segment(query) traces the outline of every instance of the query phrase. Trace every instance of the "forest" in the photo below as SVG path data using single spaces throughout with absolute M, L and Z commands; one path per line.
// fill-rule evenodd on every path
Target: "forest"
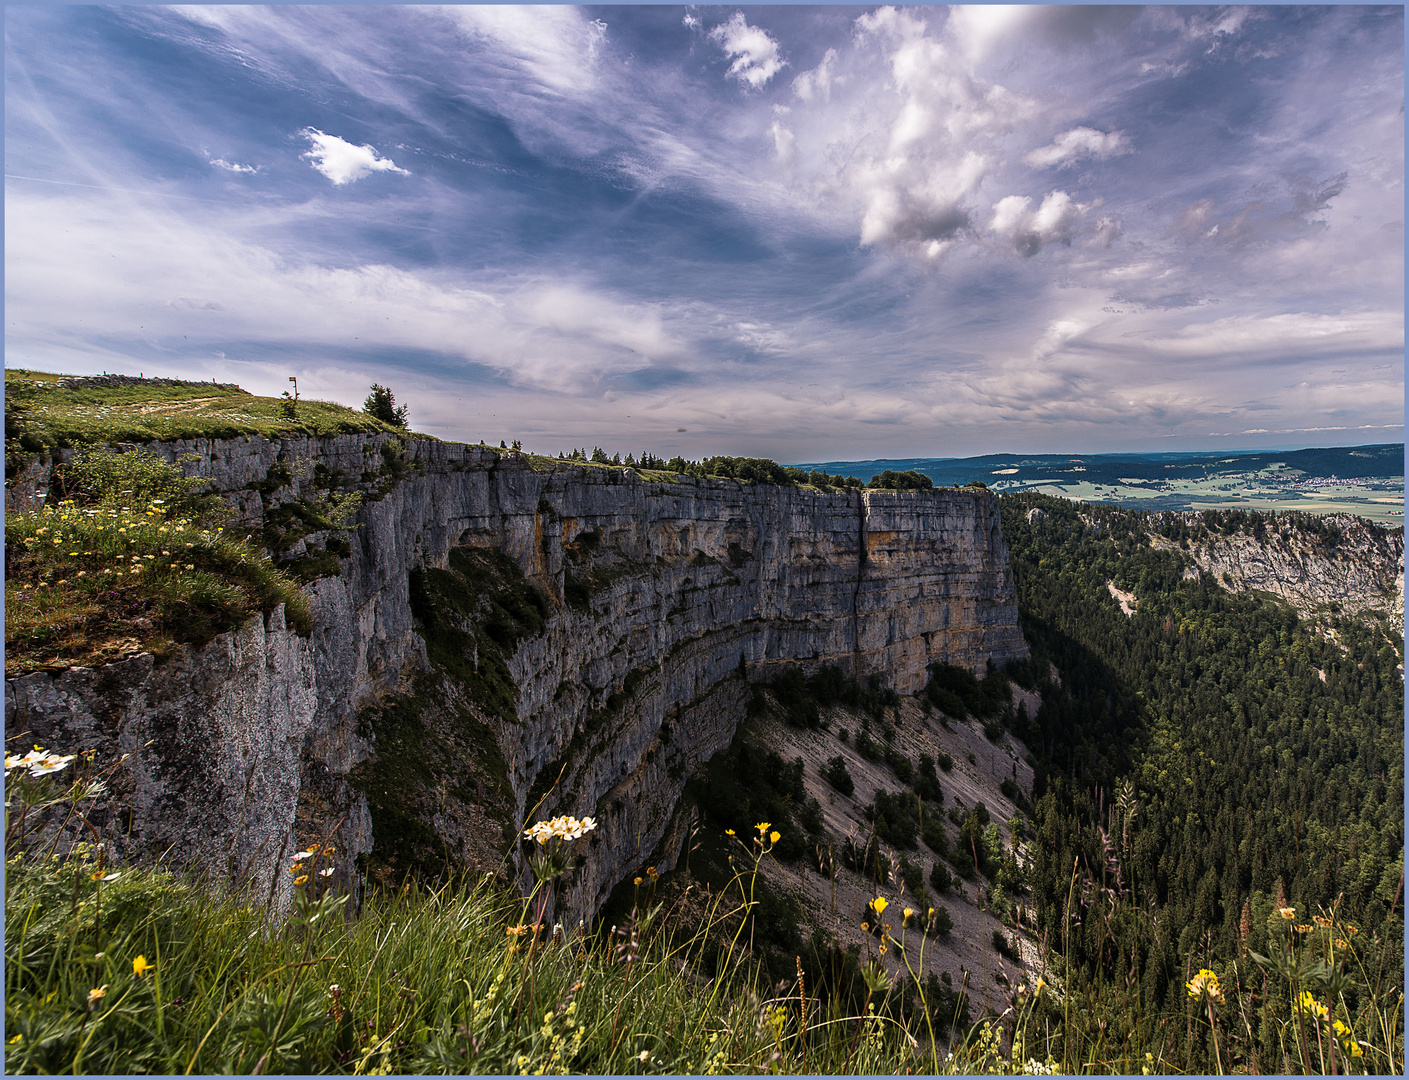
M 1177 1042 L 1191 1069 L 1214 1068 L 1209 1026 L 1184 1023 L 1186 985 L 1201 970 L 1219 970 L 1239 1009 L 1238 1034 L 1223 1050 L 1251 1073 L 1310 1068 L 1286 1033 L 1293 1011 L 1281 975 L 1314 994 L 1338 994 L 1352 1018 L 1403 983 L 1403 693 L 1401 645 L 1385 626 L 1334 617 L 1311 623 L 1281 604 L 1225 591 L 1209 575 L 1189 573 L 1178 552 L 1151 550 L 1152 519 L 1141 513 L 1026 494 L 1002 498 L 1002 523 L 1018 588 L 1021 623 L 1033 655 L 1007 672 L 1018 683 L 1042 693 L 1041 710 L 1015 728 L 1036 756 L 1034 832 L 1027 876 L 1039 939 L 1057 955 L 1088 1018 L 1086 1039 L 1099 1041 L 1108 1026 L 1143 1044 Z M 1281 519 L 1244 512 L 1237 521 L 1212 512 L 1201 528 L 1276 529 Z M 1337 941 L 1312 964 L 1306 946 L 1333 925 Z M 1133 615 L 1123 614 L 1107 583 L 1139 598 Z M 1082 1021 L 1066 1016 L 1074 1036 Z

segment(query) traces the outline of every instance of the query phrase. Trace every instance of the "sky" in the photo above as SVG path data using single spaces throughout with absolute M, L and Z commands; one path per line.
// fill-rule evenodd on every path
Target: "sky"
M 5 7 L 5 364 L 73 373 L 115 372 L 230 381 L 275 396 L 297 375 L 301 395 L 359 406 L 372 381 L 391 386 L 418 431 L 465 441 L 521 439 L 526 449 L 745 455 L 802 461 L 986 454 L 1278 448 L 1402 441 L 1404 416 L 1404 8 L 850 7 Z

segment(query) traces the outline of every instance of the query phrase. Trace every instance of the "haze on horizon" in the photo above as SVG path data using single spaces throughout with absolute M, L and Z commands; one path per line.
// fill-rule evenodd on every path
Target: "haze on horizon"
M 48 370 L 129 372 L 226 381 L 276 396 L 296 374 L 302 395 L 359 405 L 371 381 L 392 385 L 417 429 L 451 439 L 522 439 L 527 449 L 758 455 L 787 461 L 1344 445 L 1402 441 L 1404 414 L 1404 8 L 286 7 L 10 7 L 6 8 L 6 364 Z

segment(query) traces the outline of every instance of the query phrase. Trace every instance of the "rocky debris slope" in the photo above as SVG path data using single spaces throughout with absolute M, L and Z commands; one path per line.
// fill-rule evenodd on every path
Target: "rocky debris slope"
M 492 866 L 529 810 L 597 815 L 590 857 L 558 899 L 561 915 L 590 916 L 639 853 L 661 844 L 688 773 L 728 743 L 743 712 L 746 679 L 763 678 L 782 661 L 831 662 L 909 694 L 923 686 L 927 664 L 942 660 L 978 669 L 1025 653 L 994 497 L 983 491 L 829 493 L 557 463 L 491 448 L 350 434 L 327 438 L 200 440 L 152 447 L 212 482 L 285 561 L 307 560 L 333 571 L 307 587 L 316 627 L 307 640 L 284 627 L 280 613 L 160 666 L 141 656 L 102 668 L 41 672 L 6 681 L 6 737 L 133 756 L 93 820 L 117 853 L 205 865 L 282 903 L 290 895 L 281 860 L 313 839 L 333 834 L 339 874 L 354 879 L 356 857 L 421 835 L 458 865 Z M 357 490 L 365 500 L 346 539 L 300 526 L 330 495 Z
M 1314 529 L 1290 514 L 1266 525 L 1261 536 L 1242 528 L 1230 533 L 1211 531 L 1191 539 L 1187 551 L 1194 561 L 1230 591 L 1256 591 L 1273 595 L 1294 606 L 1302 615 L 1347 614 L 1388 620 L 1397 636 L 1402 636 L 1404 615 L 1404 529 L 1388 529 L 1352 515 L 1339 514 L 1317 519 Z M 1157 547 L 1179 547 L 1171 541 L 1155 534 L 1151 540 Z M 1177 515 L 1192 525 L 1202 521 L 1199 513 Z M 1156 523 L 1173 515 L 1155 515 Z

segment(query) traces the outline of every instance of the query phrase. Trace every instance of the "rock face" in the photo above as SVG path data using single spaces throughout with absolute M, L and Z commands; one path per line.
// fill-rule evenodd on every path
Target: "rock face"
M 1399 637 L 1404 627 L 1404 529 L 1385 528 L 1351 515 L 1339 514 L 1319 518 L 1319 531 L 1308 530 L 1294 520 L 1281 520 L 1259 538 L 1239 530 L 1227 535 L 1213 534 L 1191 542 L 1189 552 L 1200 568 L 1207 571 L 1229 590 L 1262 592 L 1281 598 L 1306 616 L 1332 612 L 1386 619 Z M 1198 523 L 1199 514 L 1184 514 L 1189 523 Z M 1153 542 L 1168 547 L 1172 543 L 1156 536 Z
M 459 747 L 448 768 L 480 779 L 442 785 L 420 817 L 460 861 L 487 864 L 530 810 L 597 815 L 589 856 L 557 897 L 559 917 L 591 917 L 619 878 L 651 856 L 668 867 L 679 847 L 672 820 L 688 774 L 728 744 L 744 711 L 748 680 L 767 679 L 785 663 L 834 664 L 908 694 L 923 686 L 928 664 L 942 660 L 978 669 L 1025 654 L 995 500 L 984 490 L 829 493 L 557 463 L 477 446 L 340 435 L 318 439 L 209 441 L 152 447 L 212 480 L 248 522 L 259 524 L 332 488 L 362 490 L 365 498 L 338 573 L 308 586 L 316 630 L 305 640 L 284 627 L 281 612 L 159 666 L 143 655 L 104 668 L 33 674 L 6 682 L 6 731 L 46 745 L 133 754 L 93 818 L 118 854 L 199 862 L 284 904 L 290 891 L 281 861 L 298 846 L 335 828 L 339 873 L 353 879 L 355 857 L 387 841 L 356 777 L 397 750 L 368 717 L 396 702 L 421 701 L 433 681 L 439 737 Z M 465 629 L 473 654 L 446 666 L 443 638 L 425 639 L 430 610 L 416 606 L 416 577 L 451 567 L 466 548 L 496 553 L 544 615 L 503 650 L 512 705 L 496 705 L 472 688 L 491 661 L 494 596 L 468 597 L 447 624 Z M 285 553 L 317 552 L 326 535 L 300 537 Z M 492 744 L 458 738 L 456 725 L 492 733 Z M 491 817 L 505 826 L 497 836 L 481 827 Z

